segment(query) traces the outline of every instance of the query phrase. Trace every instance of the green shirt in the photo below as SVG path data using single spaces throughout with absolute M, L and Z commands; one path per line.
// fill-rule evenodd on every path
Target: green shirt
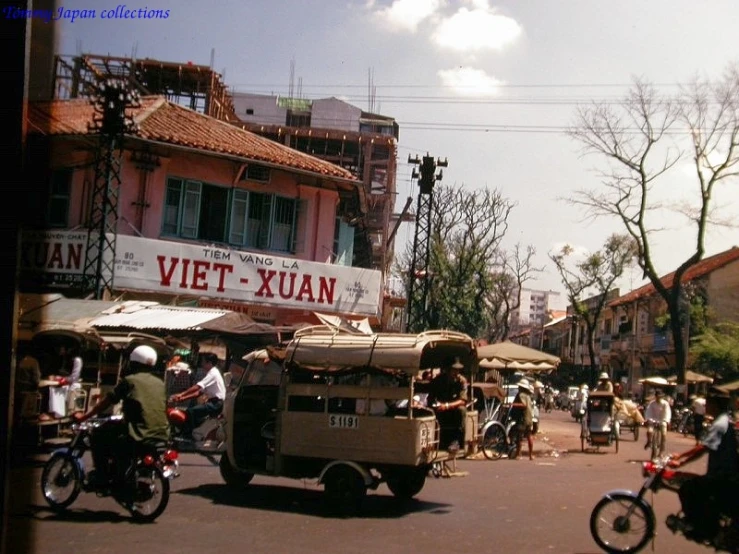
M 148 372 L 139 372 L 122 378 L 110 394 L 114 402 L 123 401 L 123 415 L 128 427 L 128 435 L 137 442 L 150 441 L 165 441 L 169 439 L 169 426 L 166 414 L 166 396 L 164 382 L 158 377 Z

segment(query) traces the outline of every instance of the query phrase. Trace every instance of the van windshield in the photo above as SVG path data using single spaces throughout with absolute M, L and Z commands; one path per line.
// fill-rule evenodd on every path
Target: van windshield
M 248 367 L 244 373 L 239 386 L 247 386 L 268 385 L 279 386 L 280 384 L 282 369 L 281 365 L 270 359 L 256 358 L 250 362 Z

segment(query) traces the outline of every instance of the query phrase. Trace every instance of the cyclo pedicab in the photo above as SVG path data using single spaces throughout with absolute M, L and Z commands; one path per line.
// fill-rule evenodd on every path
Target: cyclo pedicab
M 594 391 L 588 397 L 584 416 L 581 423 L 581 449 L 584 453 L 586 443 L 598 449 L 602 446 L 609 447 L 615 444 L 615 450 L 617 454 L 619 447 L 619 425 L 615 415 L 614 403 L 616 398 L 613 393 L 604 391 Z
M 475 360 L 475 344 L 469 336 L 451 331 L 428 331 L 417 335 L 399 334 L 356 334 L 323 326 L 300 329 L 288 344 L 253 352 L 245 356 L 247 366 L 237 386 L 227 396 L 224 409 L 227 422 L 227 448 L 220 461 L 220 472 L 226 484 L 245 489 L 255 475 L 317 480 L 324 488 L 324 498 L 329 508 L 345 514 L 357 511 L 368 489 L 376 490 L 383 482 L 397 498 L 412 498 L 421 491 L 434 465 L 454 458 L 456 453 L 445 450 L 446 438 L 434 412 L 418 403 L 413 384 L 423 370 L 445 366 L 458 359 L 468 368 Z M 464 448 L 475 449 L 477 444 L 477 412 L 469 409 L 465 425 Z

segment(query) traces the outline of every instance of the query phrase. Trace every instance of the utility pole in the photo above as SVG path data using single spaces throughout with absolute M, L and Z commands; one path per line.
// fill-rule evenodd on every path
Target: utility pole
M 419 332 L 426 330 L 428 321 L 427 314 L 427 305 L 432 277 L 432 272 L 429 266 L 432 229 L 433 197 L 433 191 L 435 183 L 442 180 L 443 174 L 441 170 L 437 173 L 437 167 L 448 167 L 447 160 L 436 159 L 428 154 L 421 159 L 408 157 L 408 164 L 420 165 L 420 174 L 413 168 L 412 179 L 416 179 L 420 187 L 417 200 L 416 221 L 413 249 L 413 256 L 409 276 L 406 331 L 411 332 Z
M 91 210 L 88 223 L 88 234 L 84 270 L 84 288 L 96 299 L 103 299 L 109 296 L 112 291 L 115 261 L 118 213 L 118 198 L 121 181 L 120 166 L 124 135 L 136 131 L 136 125 L 126 110 L 139 106 L 138 94 L 130 89 L 126 81 L 114 79 L 108 79 L 98 84 L 91 101 L 95 108 L 95 114 L 91 129 L 98 133 L 98 142 L 95 154 L 95 180 L 92 193 Z

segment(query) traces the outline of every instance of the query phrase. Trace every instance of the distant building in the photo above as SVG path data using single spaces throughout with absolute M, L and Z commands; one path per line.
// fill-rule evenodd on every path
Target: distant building
M 512 326 L 516 328 L 531 326 L 541 326 L 548 322 L 552 311 L 565 311 L 565 300 L 559 292 L 553 291 L 544 291 L 521 288 L 521 297 L 519 309 L 512 312 L 511 317 Z

